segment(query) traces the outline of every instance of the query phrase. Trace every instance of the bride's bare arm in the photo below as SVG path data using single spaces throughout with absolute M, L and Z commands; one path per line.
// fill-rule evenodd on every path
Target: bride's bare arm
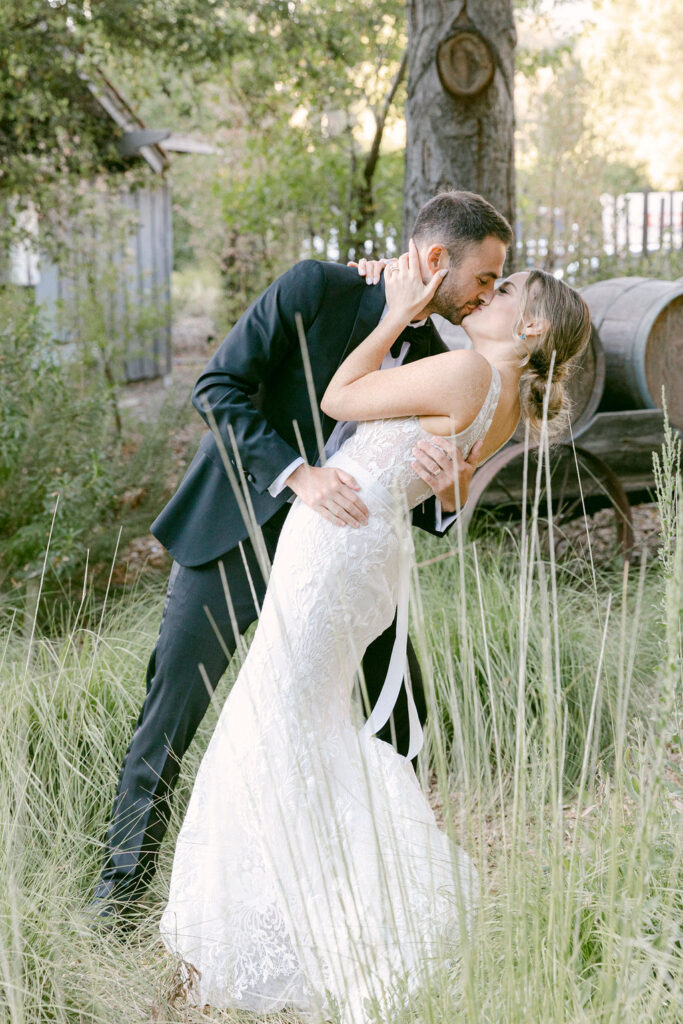
M 490 385 L 491 369 L 484 357 L 468 349 L 444 353 L 380 372 L 382 360 L 405 326 L 428 306 L 442 279 L 442 272 L 438 271 L 426 285 L 422 279 L 417 250 L 411 240 L 411 252 L 400 257 L 397 270 L 385 269 L 388 312 L 378 326 L 343 362 L 330 382 L 321 402 L 321 409 L 328 415 L 339 420 L 364 420 L 415 415 L 452 416 L 456 431 L 470 423 L 478 411 Z
M 367 420 L 408 416 L 443 416 L 452 418 L 454 432 L 464 429 L 475 417 L 484 400 L 491 381 L 491 369 L 484 357 L 469 350 L 458 350 L 425 358 L 406 365 L 390 369 L 369 371 L 350 382 L 325 393 L 320 407 L 328 415 L 339 420 Z

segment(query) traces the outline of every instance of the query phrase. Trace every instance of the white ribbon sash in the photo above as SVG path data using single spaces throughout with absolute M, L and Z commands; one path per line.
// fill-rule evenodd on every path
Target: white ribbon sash
M 395 707 L 402 685 L 405 681 L 409 726 L 409 747 L 406 757 L 407 761 L 413 759 L 423 746 L 424 736 L 408 676 L 407 653 L 411 559 L 414 551 L 409 522 L 404 522 L 400 532 L 401 549 L 399 555 L 399 573 L 397 605 L 396 635 L 384 684 L 370 715 L 361 730 L 361 736 L 368 738 L 375 735 L 386 725 Z M 334 455 L 328 464 L 339 465 L 353 475 L 361 487 L 376 493 L 393 511 L 396 504 L 388 490 L 371 476 L 369 471 L 342 452 Z

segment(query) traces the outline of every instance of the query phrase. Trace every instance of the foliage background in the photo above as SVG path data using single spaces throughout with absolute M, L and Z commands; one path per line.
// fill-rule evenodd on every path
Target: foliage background
M 84 185 L 98 177 L 137 182 L 140 168 L 118 155 L 112 122 L 94 104 L 86 78 L 102 70 L 151 126 L 203 139 L 214 147 L 213 155 L 176 154 L 173 158 L 175 319 L 208 317 L 204 355 L 270 280 L 303 255 L 337 259 L 394 252 L 401 234 L 406 42 L 404 0 L 244 0 L 239 5 L 213 0 L 0 0 L 0 282 L 9 237 L 23 231 L 18 215 L 29 199 L 37 210 L 41 245 L 59 244 L 59 218 L 83 201 Z M 677 0 L 515 0 L 518 39 L 516 86 L 518 221 L 530 235 L 552 232 L 556 209 L 567 224 L 577 223 L 589 254 L 601 236 L 599 195 L 647 187 L 680 188 L 683 178 L 677 116 L 682 86 L 677 56 L 683 49 L 683 24 Z M 0 588 L 14 587 L 40 570 L 56 492 L 63 498 L 53 537 L 53 570 L 80 582 L 87 552 L 103 544 L 113 552 L 120 525 L 124 540 L 144 530 L 185 464 L 191 443 L 171 446 L 171 434 L 183 433 L 191 419 L 185 382 L 162 416 L 120 416 L 120 394 L 110 371 L 121 355 L 109 350 L 98 324 L 107 301 L 107 282 L 103 279 L 87 323 L 76 339 L 81 372 L 59 360 L 34 311 L 24 308 L 1 284 L 3 392 L 9 396 L 2 411 Z M 627 261 L 626 272 L 678 276 L 683 270 L 680 253 Z M 605 261 L 596 269 L 589 257 L 578 263 L 580 281 L 625 270 Z M 141 489 L 145 497 L 132 507 L 122 496 Z M 61 523 L 68 503 L 72 521 Z

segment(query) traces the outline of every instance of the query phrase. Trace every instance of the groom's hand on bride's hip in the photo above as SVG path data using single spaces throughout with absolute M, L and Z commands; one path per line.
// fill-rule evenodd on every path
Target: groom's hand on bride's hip
M 353 477 L 341 469 L 330 467 L 313 467 L 303 463 L 297 467 L 287 479 L 286 483 L 302 501 L 329 521 L 340 526 L 349 525 L 356 528 L 368 524 L 368 509 L 358 495 L 360 488 Z
M 450 438 L 435 435 L 431 439 L 420 441 L 413 450 L 414 460 L 411 464 L 416 473 L 431 487 L 444 512 L 453 513 L 466 504 L 471 480 L 479 461 L 482 445 L 481 441 L 475 443 L 466 461 Z

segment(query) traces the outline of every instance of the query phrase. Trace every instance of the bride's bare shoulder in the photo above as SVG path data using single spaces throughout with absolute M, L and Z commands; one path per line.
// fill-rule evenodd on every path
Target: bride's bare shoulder
M 442 353 L 433 359 L 434 382 L 437 388 L 439 411 L 438 415 L 420 417 L 421 426 L 433 433 L 446 435 L 460 431 L 472 422 L 485 399 L 491 383 L 492 371 L 491 365 L 481 354 L 469 349 L 462 349 Z
M 492 371 L 491 365 L 485 357 L 471 349 L 458 349 L 446 352 L 433 357 L 433 370 L 440 376 L 446 374 L 446 383 L 463 387 L 475 397 L 483 389 L 482 399 L 488 389 L 491 381 Z

